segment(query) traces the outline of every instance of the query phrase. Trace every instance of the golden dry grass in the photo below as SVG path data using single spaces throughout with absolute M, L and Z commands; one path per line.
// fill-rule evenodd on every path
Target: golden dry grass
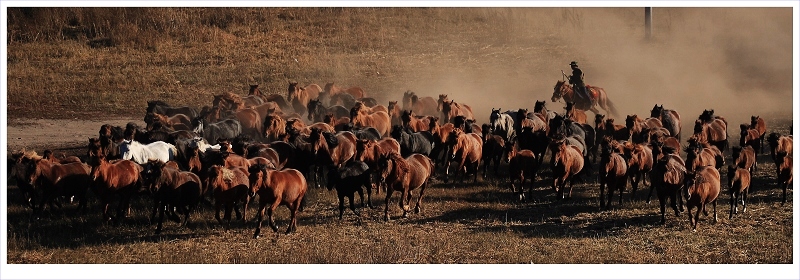
M 785 90 L 785 73 L 757 63 L 750 70 L 775 78 L 760 86 L 738 84 L 734 74 L 714 73 L 705 76 L 705 83 L 691 83 L 692 89 L 721 89 L 716 75 L 721 75 L 722 85 L 749 89 L 742 92 L 763 94 L 763 102 L 745 112 L 735 111 L 742 103 L 723 104 L 679 98 L 683 90 L 640 100 L 637 95 L 653 83 L 674 91 L 677 87 L 670 78 L 686 78 L 683 72 L 662 80 L 624 74 L 690 70 L 665 63 L 659 70 L 628 68 L 632 60 L 665 50 L 672 57 L 654 61 L 678 60 L 678 46 L 689 41 L 702 53 L 705 35 L 683 35 L 694 25 L 713 30 L 717 27 L 697 18 L 697 12 L 672 8 L 656 21 L 661 38 L 648 44 L 632 38 L 641 38 L 639 9 L 616 9 L 328 8 L 137 8 L 115 9 L 72 8 L 23 10 L 9 9 L 8 80 L 8 117 L 73 118 L 101 119 L 110 116 L 126 116 L 139 120 L 145 111 L 145 100 L 160 99 L 169 103 L 199 107 L 210 103 L 212 95 L 227 91 L 245 94 L 249 83 L 259 83 L 266 93 L 284 93 L 290 79 L 304 84 L 334 81 L 343 85 L 359 85 L 383 103 L 396 99 L 408 88 L 425 97 L 444 92 L 475 105 L 479 122 L 487 119 L 490 106 L 532 106 L 535 99 L 549 99 L 553 84 L 570 60 L 588 61 L 593 81 L 607 81 L 623 113 L 645 113 L 655 102 L 685 112 L 684 119 L 693 121 L 697 106 L 714 106 L 733 123 L 760 112 L 773 113 L 770 131 L 788 133 L 791 116 L 780 101 L 791 94 Z M 75 216 L 58 212 L 32 223 L 12 181 L 8 189 L 8 263 L 788 263 L 792 263 L 792 203 L 781 206 L 769 156 L 761 156 L 748 212 L 727 220 L 728 193 L 723 191 L 718 206 L 719 224 L 702 219 L 697 233 L 690 232 L 686 215 L 670 216 L 662 227 L 656 204 L 640 202 L 646 191 L 639 191 L 637 200 L 601 213 L 597 208 L 597 186 L 592 180 L 576 187 L 574 200 L 555 201 L 549 187 L 550 174 L 545 171 L 536 191 L 539 202 L 519 204 L 508 191 L 507 182 L 446 185 L 437 179 L 426 194 L 423 213 L 401 220 L 394 195 L 391 222 L 382 222 L 383 195 L 374 197 L 378 210 L 363 209 L 359 218 L 346 211 L 344 221 L 337 220 L 335 194 L 315 188 L 309 192 L 309 208 L 299 216 L 298 233 L 289 235 L 267 233 L 259 240 L 251 239 L 253 225 L 225 230 L 218 226 L 208 205 L 193 215 L 193 228 L 180 228 L 168 221 L 161 237 L 153 236 L 154 226 L 148 225 L 149 198 L 137 199 L 131 220 L 118 227 L 102 224 L 96 207 L 88 214 Z M 282 232 L 288 224 L 288 211 L 281 207 L 276 216 Z M 107 38 L 113 47 L 91 48 L 87 41 Z M 723 10 L 717 20 L 736 20 L 739 11 Z M 638 48 L 619 45 L 616 39 L 626 39 Z M 581 43 L 575 33 L 595 41 Z M 785 11 L 777 11 L 777 19 L 785 21 Z M 632 58 L 619 57 L 621 51 L 630 54 Z M 683 34 L 678 42 L 669 37 Z M 753 47 L 741 42 L 740 49 Z M 49 19 L 33 24 L 35 18 Z

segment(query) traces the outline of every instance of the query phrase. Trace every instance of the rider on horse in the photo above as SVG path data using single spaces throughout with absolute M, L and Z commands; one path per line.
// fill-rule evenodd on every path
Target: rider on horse
M 572 69 L 572 75 L 568 77 L 569 79 L 569 83 L 573 85 L 573 91 L 577 94 L 583 99 L 588 101 L 590 105 L 594 105 L 595 101 L 589 94 L 583 80 L 583 72 L 578 66 L 576 61 L 571 61 L 570 65 Z

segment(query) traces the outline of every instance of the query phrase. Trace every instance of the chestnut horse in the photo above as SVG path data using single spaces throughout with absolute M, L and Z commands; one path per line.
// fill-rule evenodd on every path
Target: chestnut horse
M 596 114 L 600 113 L 595 106 L 595 102 L 581 98 L 576 94 L 574 92 L 572 86 L 565 81 L 559 80 L 554 87 L 554 91 L 550 101 L 554 102 L 563 98 L 565 102 L 575 102 L 576 109 L 587 111 L 591 111 Z M 614 105 L 608 97 L 604 89 L 599 87 L 591 86 L 586 85 L 587 93 L 588 93 L 596 98 L 597 100 L 596 104 L 612 116 L 619 116 Z
M 413 191 L 419 188 L 420 191 L 415 208 L 415 213 L 421 213 L 421 201 L 429 179 L 433 172 L 434 167 L 431 159 L 423 155 L 417 154 L 413 154 L 404 159 L 397 153 L 393 152 L 379 160 L 377 174 L 379 174 L 380 181 L 386 185 L 387 190 L 385 200 L 384 221 L 390 220 L 389 211 L 390 200 L 392 195 L 395 191 L 403 192 L 398 203 L 403 212 L 404 219 L 410 210 L 406 203 L 410 203 Z
M 164 126 L 171 129 L 178 130 L 191 130 L 191 119 L 187 116 L 183 114 L 176 114 L 172 116 L 168 116 L 153 112 L 146 114 L 144 120 L 147 125 L 145 129 L 149 130 L 153 129 L 153 122 L 160 122 Z
M 169 167 L 169 165 L 156 160 L 150 160 L 144 167 L 142 176 L 145 184 L 153 195 L 154 201 L 154 206 L 151 218 L 154 218 L 157 210 L 159 211 L 159 218 L 155 234 L 161 234 L 165 211 L 171 207 L 177 207 L 179 212 L 184 213 L 184 220 L 180 227 L 188 226 L 190 213 L 194 211 L 202 198 L 204 190 L 200 179 L 196 174 Z
M 250 186 L 249 195 L 252 199 L 257 193 L 259 196 L 259 203 L 256 228 L 253 238 L 259 238 L 265 210 L 267 211 L 268 220 L 268 224 L 276 233 L 279 228 L 275 225 L 273 214 L 277 207 L 281 205 L 286 205 L 289 209 L 291 213 L 291 220 L 286 232 L 287 234 L 297 230 L 297 214 L 304 204 L 304 199 L 307 189 L 306 179 L 301 172 L 295 169 L 285 169 L 277 171 L 273 171 L 262 165 L 255 165 L 248 168 Z
M 367 164 L 372 174 L 377 169 L 378 158 L 389 156 L 387 155 L 393 152 L 400 153 L 400 145 L 398 141 L 389 137 L 387 137 L 380 140 L 359 139 L 356 144 L 356 154 L 355 161 L 361 161 Z M 373 181 L 377 187 L 378 177 L 374 175 Z M 378 194 L 380 189 L 378 187 Z
M 748 145 L 752 147 L 757 151 L 762 151 L 760 140 L 761 137 L 760 132 L 756 129 L 751 129 L 749 125 L 745 124 L 741 124 L 740 127 L 741 131 L 740 136 L 740 143 L 739 141 L 740 146 L 744 146 Z
M 766 125 L 764 120 L 758 116 L 751 116 L 750 130 L 751 129 L 755 129 L 757 130 L 759 134 L 759 138 L 760 146 L 759 154 L 763 153 L 764 142 L 765 138 L 766 130 Z
M 532 197 L 534 179 L 539 167 L 539 162 L 536 158 L 535 154 L 530 150 L 525 149 L 521 150 L 518 150 L 517 145 L 513 145 L 507 156 L 507 160 L 509 163 L 509 179 L 512 192 L 517 192 L 513 181 L 518 180 L 520 188 L 518 194 L 519 200 L 524 202 L 526 199 L 524 188 L 526 179 L 530 179 L 530 184 L 528 190 L 529 196 Z M 484 166 L 489 165 L 485 161 Z
M 387 112 L 391 119 L 391 125 L 402 125 L 402 118 L 401 120 L 402 111 L 398 105 L 397 106 L 397 101 L 390 101 L 387 108 Z
M 600 208 L 610 208 L 613 197 L 614 190 L 619 190 L 619 205 L 622 205 L 623 194 L 627 181 L 628 169 L 628 165 L 622 155 L 620 155 L 616 147 L 618 145 L 615 140 L 611 140 L 610 138 L 604 138 L 609 141 L 604 141 L 601 151 L 601 155 L 599 175 L 600 179 Z M 606 184 L 608 187 L 608 198 L 607 203 L 604 203 L 604 191 Z
M 630 180 L 632 188 L 631 195 L 631 199 L 634 198 L 639 186 L 639 183 L 644 181 L 648 176 L 652 170 L 654 162 L 652 150 L 647 145 L 641 144 L 635 144 L 631 142 L 627 142 L 624 146 L 624 156 L 627 160 L 628 170 L 628 176 Z
M 686 203 L 690 224 L 693 228 L 693 232 L 696 232 L 697 226 L 701 212 L 708 216 L 706 205 L 711 203 L 713 207 L 713 219 L 716 224 L 717 220 L 716 205 L 720 190 L 720 173 L 712 166 L 702 166 L 697 169 L 694 175 L 689 175 L 687 179 L 687 201 Z M 692 217 L 692 208 L 697 207 L 697 212 Z
M 771 158 L 772 158 L 776 166 L 776 171 L 780 172 L 780 167 L 783 161 L 779 156 L 782 153 L 791 156 L 793 155 L 793 136 L 791 135 L 783 136 L 778 133 L 772 132 L 767 138 L 767 140 L 770 145 Z M 780 173 L 778 173 L 777 177 L 780 177 Z
M 401 116 L 401 125 L 405 128 L 409 129 L 414 132 L 431 131 L 432 126 L 430 122 L 436 122 L 433 117 L 427 116 L 417 116 L 411 111 L 404 110 Z
M 94 159 L 90 160 L 92 163 L 91 178 L 93 182 L 92 189 L 100 201 L 104 220 L 118 222 L 120 218 L 124 217 L 125 209 L 128 208 L 131 197 L 142 189 L 141 171 L 143 170 L 141 165 L 129 160 L 117 160 L 109 163 L 99 147 L 89 152 L 89 156 Z M 120 200 L 117 210 L 117 219 L 113 218 L 108 212 L 111 200 L 119 194 Z
M 439 95 L 439 99 L 437 102 L 437 111 L 441 113 L 442 115 L 443 122 L 447 123 L 457 116 L 463 116 L 467 119 L 474 119 L 471 107 L 465 104 L 461 104 L 457 103 L 453 100 L 449 100 L 447 95 Z
M 729 145 L 727 131 L 727 124 L 721 119 L 714 119 L 706 123 L 699 119 L 695 121 L 694 133 L 692 137 L 696 138 L 700 142 L 706 142 L 717 147 L 721 151 L 725 151 Z
M 406 91 L 403 96 L 403 105 L 402 110 L 416 111 L 419 114 L 428 116 L 432 116 L 437 115 L 437 101 L 432 97 L 427 96 L 420 99 L 415 93 L 410 91 Z
M 362 88 L 358 87 L 352 87 L 344 89 L 337 86 L 333 82 L 327 83 L 324 87 L 324 93 L 330 97 L 332 97 L 338 94 L 345 93 L 352 95 L 355 99 L 359 99 L 363 98 L 367 96 L 365 92 Z
M 662 123 L 659 119 L 655 118 L 648 118 L 644 120 L 638 117 L 635 113 L 634 115 L 627 115 L 625 122 L 626 123 L 626 127 L 629 131 L 631 135 L 631 141 L 638 144 L 648 142 L 649 135 L 649 131 L 659 128 L 663 127 Z
M 44 209 L 46 203 L 52 205 L 57 198 L 75 196 L 79 202 L 78 210 L 86 210 L 86 196 L 90 183 L 89 172 L 90 174 L 90 166 L 80 162 L 75 162 L 63 164 L 57 162 L 53 162 L 45 158 L 39 158 L 28 161 L 26 169 L 26 175 L 27 183 L 32 187 L 34 192 L 41 193 L 42 198 L 39 202 L 38 207 L 34 208 L 34 214 L 41 213 Z
M 225 167 L 218 165 L 214 165 L 209 168 L 206 183 L 208 187 L 213 194 L 215 203 L 215 218 L 221 224 L 223 224 L 220 214 L 221 208 L 224 204 L 225 210 L 224 218 L 229 228 L 230 225 L 232 209 L 234 210 L 238 220 L 242 220 L 247 224 L 247 208 L 249 201 L 248 190 L 250 185 L 248 175 L 248 170 L 242 167 Z M 243 202 L 242 212 L 240 214 L 238 203 Z M 273 169 L 275 165 L 263 165 Z
M 777 159 L 776 163 L 780 163 L 778 166 L 778 185 L 782 187 L 783 191 L 782 201 L 782 205 L 786 203 L 787 199 L 787 190 L 790 185 L 792 185 L 793 177 L 793 156 L 784 152 L 780 152 L 777 156 L 778 161 Z
M 734 214 L 738 214 L 737 200 L 741 200 L 742 206 L 742 213 L 746 213 L 746 204 L 751 178 L 750 172 L 746 169 L 729 164 L 727 173 L 729 192 L 731 196 L 730 203 L 731 208 L 730 210 L 729 219 L 732 219 Z
M 680 142 L 681 138 L 681 125 L 680 116 L 678 112 L 674 110 L 668 109 L 663 109 L 663 104 L 660 106 L 656 104 L 651 111 L 650 117 L 654 118 L 658 118 L 662 123 L 664 128 L 665 128 L 670 132 L 670 136 L 677 138 Z
M 653 188 L 657 190 L 657 195 L 659 200 L 661 213 L 661 224 L 665 224 L 665 214 L 667 201 L 669 198 L 671 207 L 674 210 L 675 216 L 679 216 L 679 212 L 683 210 L 682 196 L 681 189 L 683 188 L 686 176 L 686 171 L 683 160 L 677 155 L 673 155 L 668 153 L 660 154 L 661 158 L 656 161 L 650 175 L 651 179 L 651 189 L 647 199 L 648 204 L 651 196 Z
M 581 124 L 587 124 L 587 117 L 584 110 L 576 109 L 575 107 L 575 103 L 573 102 L 568 102 L 566 103 L 565 112 L 565 117 L 574 121 Z
M 373 127 L 377 129 L 381 135 L 381 137 L 385 137 L 389 135 L 391 127 L 391 120 L 389 116 L 386 112 L 380 111 L 372 113 L 368 113 L 365 111 L 356 111 L 355 114 L 351 113 L 351 123 L 356 127 Z
M 458 161 L 459 163 L 458 167 L 454 173 L 454 180 L 460 171 L 462 173 L 461 182 L 471 171 L 474 176 L 473 179 L 473 183 L 477 182 L 478 167 L 479 167 L 482 157 L 482 147 L 483 143 L 480 135 L 473 133 L 466 133 L 459 128 L 455 128 L 455 129 L 447 141 L 452 148 L 447 158 L 445 177 L 445 183 L 447 183 L 449 178 L 450 161 Z
M 749 171 L 756 171 L 758 163 L 757 163 L 755 150 L 750 146 L 738 147 L 740 146 L 733 146 L 732 149 L 732 158 L 734 165 L 738 167 L 743 168 Z
M 558 199 L 564 199 L 564 190 L 566 186 L 568 182 L 570 190 L 567 197 L 571 197 L 572 187 L 577 176 L 576 175 L 584 168 L 584 158 L 581 150 L 576 146 L 567 144 L 567 141 L 562 141 L 555 151 L 552 169 L 554 178 L 552 186 L 556 193 Z

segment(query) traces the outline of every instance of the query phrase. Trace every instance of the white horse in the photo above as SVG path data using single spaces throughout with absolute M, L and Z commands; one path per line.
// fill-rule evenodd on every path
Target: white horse
M 158 160 L 163 162 L 167 162 L 175 159 L 177 152 L 177 148 L 173 145 L 162 141 L 158 141 L 145 145 L 133 140 L 123 140 L 119 147 L 123 159 L 128 160 L 132 160 L 139 164 L 146 164 L 150 160 Z
M 491 127 L 495 134 L 499 135 L 507 140 L 512 138 L 515 134 L 514 125 L 514 119 L 508 114 L 500 112 L 500 109 L 494 110 L 493 108 L 490 118 Z
M 199 151 L 203 152 L 204 153 L 210 150 L 215 150 L 219 151 L 222 147 L 221 144 L 210 145 L 207 140 L 201 137 L 194 137 L 191 141 L 188 146 L 189 148 L 193 148 L 197 147 Z M 230 149 L 233 148 L 229 146 L 226 148 Z

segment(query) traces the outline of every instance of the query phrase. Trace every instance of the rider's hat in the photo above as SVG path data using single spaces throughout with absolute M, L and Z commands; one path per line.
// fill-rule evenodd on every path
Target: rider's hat
M 570 66 L 578 66 L 576 61 L 572 61 L 570 64 Z

